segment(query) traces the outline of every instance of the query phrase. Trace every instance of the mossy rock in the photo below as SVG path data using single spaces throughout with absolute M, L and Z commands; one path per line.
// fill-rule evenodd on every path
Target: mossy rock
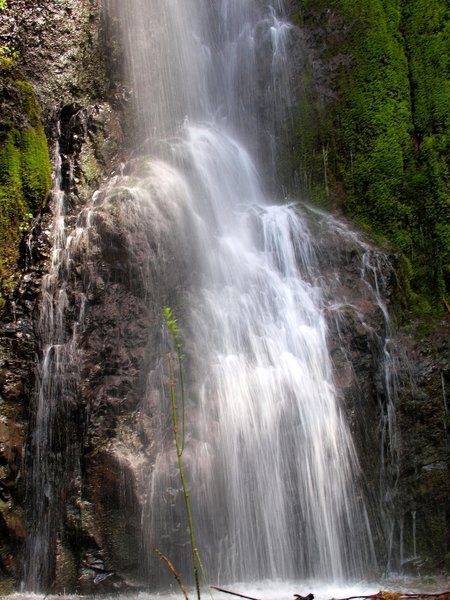
M 27 202 L 30 212 L 36 213 L 43 205 L 50 189 L 51 181 L 51 169 L 48 146 L 47 140 L 41 123 L 38 123 L 35 128 L 26 130 L 22 132 L 20 140 L 21 160 L 21 177 L 23 194 Z
M 51 187 L 51 165 L 47 140 L 43 127 L 39 119 L 39 110 L 32 87 L 28 82 L 9 80 L 7 84 L 8 88 L 8 102 L 1 103 L 0 124 L 0 292 L 3 297 L 13 286 L 17 270 L 20 239 L 26 230 L 31 219 L 41 209 L 45 202 Z M 11 121 L 11 105 L 15 106 L 18 115 Z
M 399 278 L 405 286 L 398 312 L 407 309 L 416 314 L 430 313 L 439 314 L 449 302 L 450 278 L 450 233 L 448 179 L 450 108 L 450 86 L 447 75 L 450 42 L 449 9 L 446 0 L 367 0 L 361 3 L 354 0 L 292 0 L 288 5 L 297 24 L 319 34 L 319 39 L 323 40 L 319 58 L 325 62 L 345 55 L 350 59 L 341 63 L 334 91 L 336 100 L 324 119 L 306 92 L 299 98 L 297 109 L 293 114 L 292 142 L 282 170 L 297 175 L 296 184 L 303 194 L 306 181 L 310 199 L 322 204 L 324 194 L 313 194 L 314 186 L 320 186 L 326 164 L 327 176 L 321 187 L 328 187 L 328 197 L 373 238 L 387 241 L 409 264 Z M 332 13 L 345 24 L 338 35 L 326 26 Z M 338 206 L 334 198 L 337 189 L 341 190 Z

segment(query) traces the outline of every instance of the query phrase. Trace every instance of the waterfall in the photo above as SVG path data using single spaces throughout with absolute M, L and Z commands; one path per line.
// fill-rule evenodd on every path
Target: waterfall
M 76 478 L 85 440 L 72 423 L 85 427 L 89 417 L 77 418 L 82 406 L 80 375 L 89 379 L 90 357 L 83 364 L 84 323 L 91 311 L 91 290 L 106 285 L 102 277 L 123 277 L 126 270 L 162 331 L 141 334 L 160 344 L 146 372 L 136 375 L 146 388 L 136 411 L 152 424 L 152 436 L 137 469 L 142 510 L 142 554 L 150 582 L 163 587 L 169 577 L 157 559 L 148 556 L 152 544 L 168 556 L 185 579 L 189 579 L 190 556 L 170 419 L 165 355 L 170 347 L 164 333 L 162 306 L 171 306 L 179 320 L 183 336 L 186 391 L 186 445 L 183 456 L 189 482 L 198 547 L 211 582 L 309 578 L 333 580 L 362 577 L 376 564 L 361 471 L 351 432 L 334 378 L 327 316 L 341 300 L 334 265 L 324 270 L 323 239 L 348 239 L 350 230 L 267 191 L 275 188 L 277 146 L 283 139 L 293 101 L 289 88 L 289 57 L 291 25 L 284 19 L 281 1 L 269 6 L 258 0 L 106 0 L 106 10 L 121 26 L 125 68 L 131 89 L 135 121 L 133 157 L 69 223 L 65 218 L 65 195 L 55 178 L 53 247 L 50 270 L 43 280 L 39 362 L 34 420 L 27 453 L 32 456 L 28 483 L 29 529 L 25 553 L 24 586 L 29 591 L 49 588 L 66 496 L 78 494 Z M 375 302 L 382 306 L 374 278 L 369 283 L 367 253 L 361 250 L 361 280 Z M 93 273 L 96 264 L 127 262 L 113 273 Z M 355 236 L 351 243 L 360 250 L 365 244 Z M 392 421 L 387 421 L 385 431 L 392 436 Z M 107 352 L 121 351 L 110 343 Z
M 318 271 L 315 243 L 306 221 L 293 206 L 281 205 L 266 194 L 255 157 L 265 157 L 264 170 L 271 169 L 276 140 L 289 113 L 288 62 L 289 24 L 283 19 L 280 5 L 270 7 L 253 0 L 224 0 L 212 3 L 204 0 L 121 1 L 108 4 L 122 22 L 127 67 L 132 85 L 138 122 L 152 154 L 141 177 L 135 167 L 132 179 L 119 180 L 102 200 L 107 205 L 118 186 L 126 190 L 128 202 L 145 206 L 150 215 L 146 222 L 149 231 L 164 230 L 172 253 L 182 256 L 187 273 L 177 294 L 167 299 L 183 316 L 188 387 L 186 413 L 188 437 L 184 458 L 188 472 L 199 547 L 211 579 L 226 581 L 309 577 L 338 579 L 361 575 L 373 562 L 373 551 L 363 495 L 359 489 L 359 466 L 351 436 L 337 397 L 327 345 L 324 296 Z M 149 480 L 143 520 L 144 540 L 159 547 L 186 573 L 189 560 L 174 449 L 167 423 L 167 396 L 158 388 L 161 377 L 156 366 L 148 378 L 147 400 L 161 416 L 161 441 Z
M 57 141 L 54 151 L 55 170 L 52 193 L 53 227 L 49 271 L 42 279 L 42 298 L 38 323 L 39 350 L 35 397 L 27 451 L 29 462 L 27 486 L 27 502 L 29 530 L 26 539 L 22 586 L 26 589 L 37 590 L 46 589 L 52 580 L 56 556 L 56 547 L 59 542 L 62 507 L 60 502 L 68 493 L 72 477 L 76 470 L 79 453 L 77 449 L 78 437 L 75 425 L 81 421 L 77 418 L 79 377 L 76 355 L 78 330 L 83 320 L 85 296 L 79 295 L 75 314 L 68 323 L 67 313 L 71 304 L 71 264 L 73 257 L 71 250 L 75 237 L 81 233 L 81 229 L 69 234 L 67 230 L 67 196 L 62 185 L 62 162 L 60 148 Z M 60 128 L 58 123 L 58 140 L 60 135 Z

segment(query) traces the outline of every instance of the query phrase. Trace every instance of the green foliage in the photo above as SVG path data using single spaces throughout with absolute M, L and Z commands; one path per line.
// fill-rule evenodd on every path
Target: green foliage
M 16 61 L 20 54 L 14 49 L 8 46 L 0 46 L 0 73 L 5 72 L 12 70 L 15 65 Z
M 410 266 L 400 277 L 404 282 L 410 305 L 421 311 L 431 306 L 442 308 L 442 300 L 449 288 L 449 231 L 448 172 L 450 108 L 450 84 L 448 78 L 448 61 L 450 41 L 449 10 L 445 0 L 323 0 L 298 0 L 297 21 L 307 24 L 309 18 L 316 28 L 318 19 L 322 28 L 331 11 L 341 19 L 346 31 L 338 43 L 330 41 L 326 52 L 350 58 L 350 65 L 342 68 L 336 90 L 340 99 L 335 104 L 332 119 L 308 130 L 301 143 L 293 144 L 294 162 L 302 163 L 312 179 L 319 183 L 320 162 L 312 160 L 322 146 L 328 149 L 328 183 L 332 188 L 331 193 L 339 197 L 347 214 L 376 239 L 384 237 L 405 257 L 401 264 Z M 307 112 L 295 117 L 295 129 L 301 136 Z M 299 107 L 304 103 L 304 92 L 299 99 Z
M 0 0 L 0 10 L 4 10 L 6 8 L 7 4 L 6 0 Z

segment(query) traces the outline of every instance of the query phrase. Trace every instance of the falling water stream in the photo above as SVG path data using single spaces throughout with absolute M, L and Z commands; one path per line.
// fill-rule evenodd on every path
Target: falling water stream
M 66 320 L 70 293 L 71 248 L 76 232 L 69 234 L 67 226 L 67 197 L 62 188 L 61 160 L 60 149 L 57 143 L 54 154 L 55 173 L 52 189 L 53 225 L 53 242 L 48 273 L 42 279 L 42 302 L 37 327 L 40 344 L 35 397 L 35 403 L 27 452 L 29 459 L 27 474 L 27 499 L 29 528 L 25 548 L 22 575 L 25 589 L 38 590 L 46 586 L 51 579 L 59 533 L 61 498 L 65 497 L 70 476 L 75 470 L 78 455 L 76 429 L 67 422 L 77 423 L 75 416 L 78 406 L 77 400 L 79 380 L 76 356 L 78 330 L 83 320 L 85 298 L 80 296 L 74 318 L 68 324 Z
M 140 196 L 146 188 L 149 202 L 156 202 L 154 190 L 167 189 L 166 197 L 157 200 L 177 207 L 172 236 L 191 240 L 190 282 L 181 301 L 189 362 L 188 443 L 184 458 L 189 473 L 198 541 L 210 578 L 225 581 L 310 577 L 337 579 L 361 575 L 374 561 L 364 502 L 358 490 L 359 470 L 351 437 L 337 401 L 329 355 L 322 292 L 317 278 L 314 242 L 307 226 L 292 207 L 280 205 L 266 194 L 251 153 L 261 142 L 256 114 L 259 108 L 266 117 L 264 142 L 272 145 L 286 115 L 289 93 L 287 72 L 289 24 L 282 18 L 281 5 L 268 6 L 255 0 L 205 0 L 121 1 L 114 7 L 122 20 L 128 68 L 136 95 L 137 114 L 143 131 L 153 140 L 161 139 L 159 157 L 148 162 L 150 177 L 139 182 Z M 175 511 L 177 500 L 169 501 L 167 490 L 178 490 L 171 439 L 156 458 L 143 525 L 145 535 L 186 571 L 189 559 L 182 516 Z

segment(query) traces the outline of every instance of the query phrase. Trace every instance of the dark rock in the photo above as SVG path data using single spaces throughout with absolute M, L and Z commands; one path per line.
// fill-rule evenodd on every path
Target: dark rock
M 0 44 L 15 48 L 19 53 L 16 69 L 20 76 L 33 84 L 42 109 L 42 118 L 56 156 L 57 142 L 63 155 L 62 178 L 69 202 L 68 224 L 72 223 L 81 208 L 114 162 L 121 140 L 120 120 L 107 101 L 114 93 L 106 76 L 102 34 L 103 17 L 97 0 L 65 0 L 58 2 L 16 0 L 3 11 L 0 22 Z M 0 574 L 19 577 L 18 557 L 22 550 L 25 526 L 23 511 L 27 460 L 24 456 L 23 447 L 32 418 L 37 355 L 39 351 L 37 338 L 41 297 L 41 279 L 48 270 L 51 258 L 54 199 L 50 200 L 37 217 L 20 249 L 22 277 L 2 312 L 0 335 L 0 487 L 3 500 L 0 504 Z M 19 111 L 15 86 L 6 79 L 0 82 L 0 114 L 2 121 L 20 129 L 29 127 L 28 114 Z M 74 588 L 77 580 L 77 553 L 61 542 L 56 550 L 56 577 L 63 588 Z

